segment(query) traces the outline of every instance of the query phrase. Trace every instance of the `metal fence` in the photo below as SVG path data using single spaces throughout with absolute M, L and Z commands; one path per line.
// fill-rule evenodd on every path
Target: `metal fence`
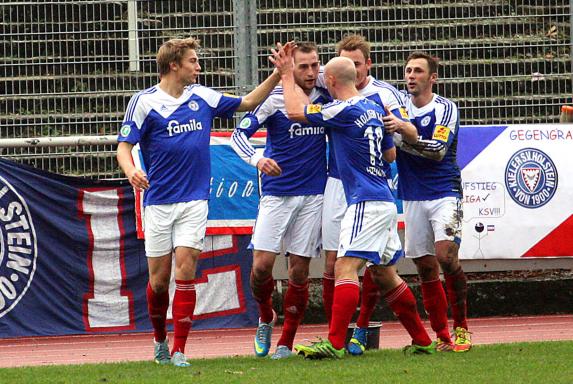
M 323 63 L 334 55 L 334 46 L 346 33 L 361 33 L 372 43 L 373 75 L 403 88 L 402 69 L 404 60 L 412 50 L 425 50 L 441 58 L 440 82 L 436 91 L 456 101 L 460 107 L 462 124 L 489 124 L 558 122 L 560 105 L 572 103 L 572 0 L 480 0 L 440 0 L 430 3 L 420 0 L 359 0 L 351 2 L 336 0 L 194 0 L 137 1 L 133 0 L 82 0 L 38 1 L 0 1 L 0 154 L 53 172 L 101 178 L 122 177 L 115 161 L 113 145 L 51 146 L 2 147 L 2 139 L 41 137 L 115 135 L 127 104 L 132 93 L 157 83 L 155 53 L 162 42 L 172 37 L 194 36 L 201 40 L 202 84 L 227 92 L 245 93 L 266 76 L 270 69 L 266 56 L 276 41 L 311 40 L 318 44 Z M 218 120 L 214 127 L 219 130 L 233 129 L 233 121 Z

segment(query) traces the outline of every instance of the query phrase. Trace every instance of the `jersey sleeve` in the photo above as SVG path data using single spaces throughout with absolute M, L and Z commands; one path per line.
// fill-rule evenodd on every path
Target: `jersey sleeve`
M 458 113 L 457 106 L 449 100 L 442 99 L 436 101 L 435 114 L 435 122 L 432 133 L 431 139 L 419 139 L 417 143 L 413 144 L 402 142 L 401 147 L 404 150 L 413 154 L 439 161 L 443 159 L 446 153 L 453 141 L 456 135 L 456 130 L 458 126 Z
M 194 90 L 195 93 L 206 101 L 209 106 L 213 109 L 214 116 L 225 118 L 231 118 L 239 107 L 242 101 L 241 97 L 228 94 L 224 94 L 209 88 L 201 86 Z
M 404 121 L 409 121 L 409 117 L 405 105 L 405 101 L 401 93 L 395 89 L 387 87 L 383 87 L 385 88 L 381 88 L 378 95 L 381 101 L 383 106 L 394 115 L 400 119 Z
M 310 123 L 317 126 L 321 125 L 335 130 L 345 128 L 351 120 L 346 119 L 347 114 L 339 114 L 346 106 L 346 105 L 338 101 L 333 102 L 323 106 L 319 104 L 310 104 L 305 106 L 304 110 L 305 116 Z
M 141 140 L 141 131 L 146 114 L 143 102 L 141 99 L 142 93 L 141 92 L 134 95 L 129 101 L 123 121 L 118 136 L 118 142 L 127 142 L 135 145 Z
M 432 135 L 432 140 L 436 140 L 444 143 L 446 147 L 449 147 L 453 141 L 456 132 L 458 121 L 458 110 L 455 104 L 448 100 L 444 100 L 442 101 L 437 101 L 435 110 L 436 116 L 436 121 Z
M 251 165 L 256 166 L 262 155 L 258 153 L 249 141 L 249 139 L 260 127 L 274 111 L 271 99 L 267 98 L 254 112 L 250 112 L 246 114 L 235 129 L 231 137 L 231 145 L 233 149 L 239 156 L 243 160 Z

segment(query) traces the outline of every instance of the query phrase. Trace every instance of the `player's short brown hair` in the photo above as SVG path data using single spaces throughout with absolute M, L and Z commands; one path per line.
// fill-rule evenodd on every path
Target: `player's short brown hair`
M 169 64 L 175 62 L 180 63 L 187 50 L 196 50 L 200 47 L 199 40 L 192 38 L 186 38 L 184 39 L 172 39 L 163 43 L 160 48 L 157 54 L 156 59 L 160 76 L 169 73 L 170 69 Z
M 296 44 L 296 48 L 295 52 L 308 53 L 313 52 L 317 52 L 318 50 L 317 45 L 312 42 L 308 42 L 304 41 L 306 42 L 297 42 Z
M 432 56 L 425 52 L 417 51 L 412 53 L 411 53 L 406 60 L 406 66 L 411 60 L 418 59 L 425 59 L 427 62 L 429 69 L 430 74 L 436 73 L 437 74 L 438 73 L 439 59 L 436 57 Z
M 371 47 L 370 44 L 363 36 L 355 34 L 344 36 L 344 38 L 336 45 L 336 51 L 339 56 L 342 51 L 351 51 L 360 50 L 364 56 L 365 60 L 368 60 L 370 57 L 370 51 Z

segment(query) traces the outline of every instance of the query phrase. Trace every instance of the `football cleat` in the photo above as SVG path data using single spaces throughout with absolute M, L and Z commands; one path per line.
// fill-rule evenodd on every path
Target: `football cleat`
M 439 338 L 437 338 L 436 343 L 436 350 L 439 352 L 450 352 L 454 350 L 454 344 L 450 341 L 444 341 Z
M 172 357 L 171 360 L 172 364 L 177 367 L 188 367 L 191 365 L 187 360 L 187 359 L 183 353 L 179 352 L 175 352 Z
M 315 342 L 308 346 L 302 345 L 296 345 L 295 348 L 297 354 L 309 359 L 335 358 L 339 359 L 344 357 L 345 353 L 345 348 L 337 349 L 333 347 L 330 341 L 326 340 L 319 340 L 321 341 Z
M 264 357 L 268 355 L 271 345 L 272 331 L 277 318 L 276 312 L 273 309 L 273 320 L 269 323 L 261 322 L 259 317 L 259 323 L 254 340 L 254 347 L 256 356 L 260 357 Z
M 366 349 L 368 333 L 368 328 L 361 328 L 357 327 L 354 328 L 352 337 L 347 345 L 347 349 L 350 354 L 356 356 L 362 355 Z
M 453 348 L 454 352 L 466 352 L 470 350 L 472 346 L 471 337 L 471 332 L 464 328 L 460 327 L 456 327 L 454 331 L 455 340 L 454 341 L 454 346 Z
M 437 350 L 436 349 L 436 344 L 437 344 L 434 340 L 430 345 L 426 346 L 421 346 L 416 344 L 412 344 L 404 347 L 403 349 L 403 353 L 407 355 L 428 354 L 435 354 Z
M 274 354 L 271 357 L 271 359 L 276 360 L 281 359 L 288 358 L 294 355 L 292 351 L 287 346 L 283 345 L 279 345 L 276 350 Z
M 168 340 L 167 338 L 162 342 L 154 341 L 154 359 L 155 363 L 162 365 L 171 364 L 171 358 L 169 350 Z

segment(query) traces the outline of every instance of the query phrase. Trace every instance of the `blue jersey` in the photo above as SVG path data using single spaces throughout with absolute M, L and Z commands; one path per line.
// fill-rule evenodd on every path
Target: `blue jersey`
M 406 96 L 406 105 L 411 121 L 417 128 L 420 141 L 428 148 L 435 151 L 446 150 L 443 159 L 439 161 L 415 155 L 400 149 L 397 152 L 397 163 L 399 175 L 398 190 L 398 195 L 401 199 L 410 201 L 433 200 L 449 196 L 462 197 L 461 182 L 461 174 L 456 160 L 457 141 L 459 126 L 458 110 L 456 104 L 447 99 L 434 94 L 431 102 L 421 108 L 417 108 L 411 101 L 410 96 Z
M 254 166 L 260 158 L 248 140 L 262 125 L 268 129 L 264 157 L 270 158 L 276 161 L 282 171 L 281 176 L 273 176 L 261 175 L 262 187 L 262 195 L 289 196 L 323 194 L 326 182 L 326 144 L 325 129 L 323 124 L 309 125 L 291 121 L 287 118 L 282 87 L 277 87 L 270 95 L 254 112 L 246 114 L 237 127 L 232 137 L 232 146 L 240 157 Z M 322 90 L 314 88 L 309 97 L 313 103 L 321 104 L 330 101 Z
M 344 101 L 337 100 L 322 107 L 318 105 L 309 105 L 305 107 L 305 115 L 309 122 L 316 125 L 324 125 L 331 129 L 332 144 L 338 163 L 338 169 L 348 205 L 354 204 L 364 201 L 394 201 L 383 170 L 382 157 L 384 151 L 390 149 L 394 146 L 392 136 L 385 133 L 382 117 L 386 114 L 381 106 L 361 96 L 357 96 Z
M 213 118 L 217 116 L 230 118 L 240 105 L 241 97 L 226 96 L 209 88 L 196 84 L 185 88 L 183 93 L 179 98 L 175 98 L 162 91 L 157 85 L 136 94 L 130 100 L 118 139 L 119 142 L 139 143 L 150 186 L 144 193 L 144 205 L 168 204 L 209 199 L 210 177 L 210 132 Z
M 358 91 L 361 95 L 385 108 L 404 121 L 408 121 L 408 115 L 405 106 L 402 94 L 393 86 L 383 81 L 377 80 L 370 75 L 366 86 Z M 331 177 L 340 178 L 338 172 L 336 165 L 336 159 L 332 150 L 330 151 L 328 161 L 329 176 Z M 390 164 L 384 161 L 384 171 L 388 179 L 392 179 L 392 174 Z M 323 77 L 320 78 L 322 82 Z M 331 138 L 329 137 L 329 143 Z

